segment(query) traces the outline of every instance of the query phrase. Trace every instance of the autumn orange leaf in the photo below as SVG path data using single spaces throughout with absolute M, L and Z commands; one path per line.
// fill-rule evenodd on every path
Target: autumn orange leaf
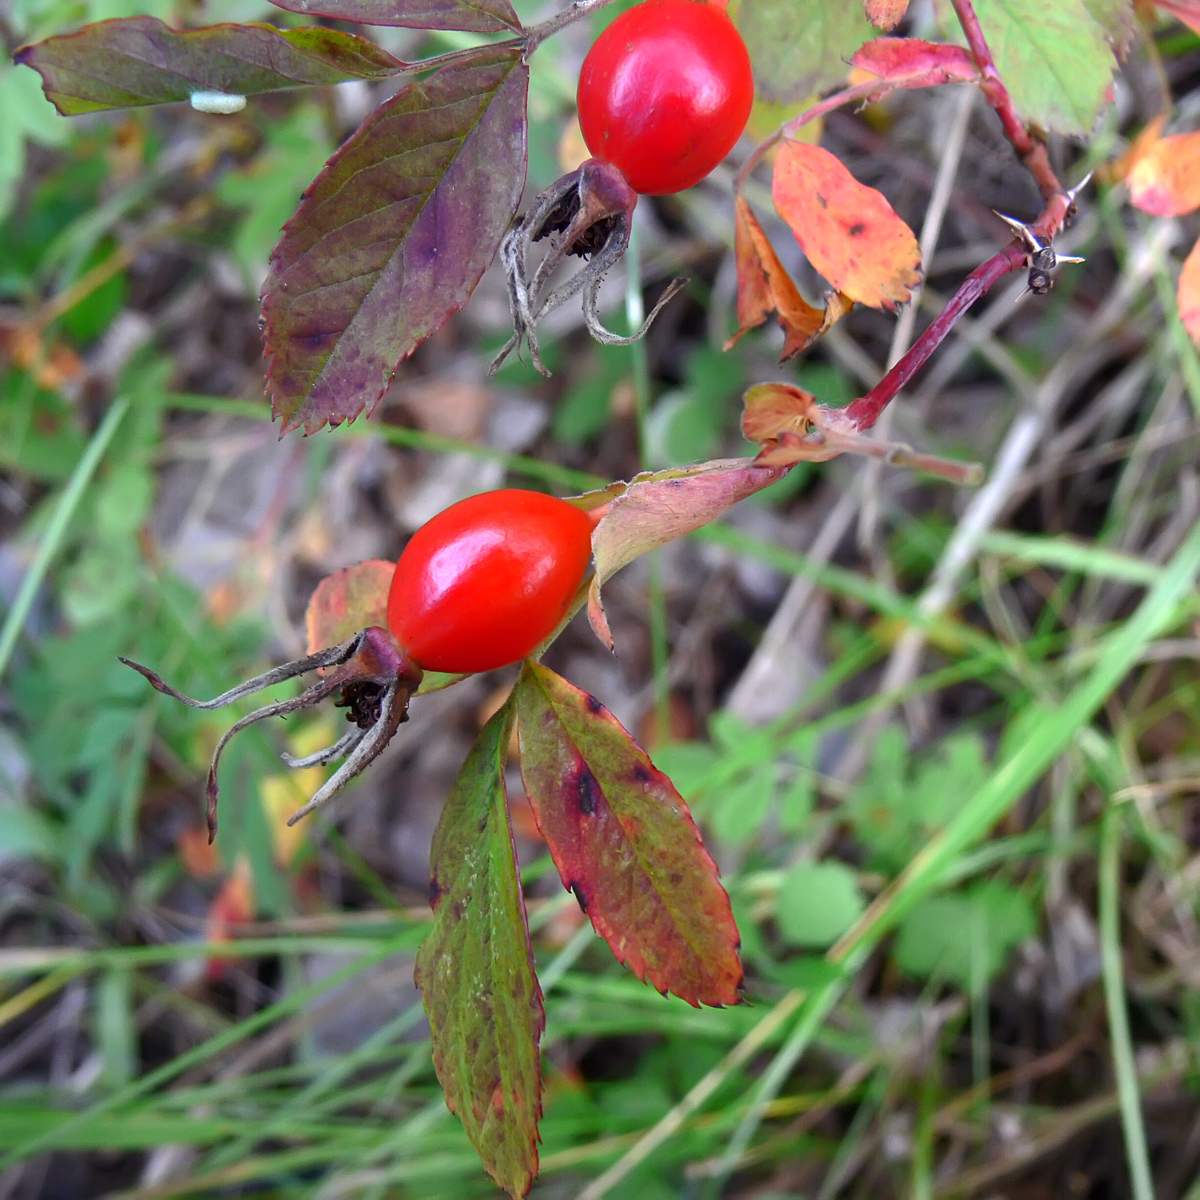
M 908 0 L 865 0 L 865 10 L 868 20 L 878 29 L 889 31 L 895 27 L 904 16 L 908 6 Z
M 772 193 L 777 210 L 792 230 L 813 267 L 839 291 L 852 300 L 874 308 L 891 309 L 909 300 L 920 279 L 921 254 L 916 238 L 881 193 L 858 182 L 835 156 L 817 146 L 785 139 L 776 157 Z
M 1152 215 L 1164 217 L 1183 215 L 1200 207 L 1200 131 L 1161 138 L 1148 146 L 1132 165 L 1129 175 L 1131 201 L 1135 207 Z
M 852 307 L 852 302 L 835 292 L 827 294 L 825 310 L 814 307 L 806 302 L 783 266 L 747 202 L 739 195 L 735 207 L 735 247 L 738 281 L 738 331 L 724 344 L 727 351 L 749 330 L 763 323 L 769 314 L 774 313 L 785 333 L 785 342 L 780 362 L 792 358 L 821 336 Z
M 1200 346 L 1200 241 L 1191 251 L 1183 266 L 1178 287 L 1178 305 L 1181 318 L 1193 342 Z

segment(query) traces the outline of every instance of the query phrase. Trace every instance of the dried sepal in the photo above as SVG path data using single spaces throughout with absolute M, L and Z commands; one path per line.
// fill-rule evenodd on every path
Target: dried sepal
M 238 732 L 266 718 L 286 715 L 309 708 L 337 694 L 355 728 L 329 746 L 299 759 L 284 753 L 284 762 L 294 770 L 320 766 L 344 757 L 342 765 L 288 822 L 289 826 L 328 800 L 378 756 L 407 716 L 408 701 L 422 679 L 422 672 L 383 627 L 368 627 L 344 642 L 292 661 L 253 678 L 208 701 L 197 700 L 174 689 L 153 670 L 125 658 L 119 660 L 144 676 L 157 690 L 189 706 L 209 710 L 219 708 L 281 682 L 326 667 L 331 672 L 293 698 L 266 705 L 235 722 L 219 739 L 211 760 L 206 785 L 208 831 L 210 844 L 217 832 L 218 766 L 225 747 Z
M 632 217 L 638 196 L 614 167 L 591 158 L 574 171 L 560 178 L 537 198 L 523 219 L 512 227 L 501 244 L 500 255 L 506 278 L 514 333 L 490 365 L 493 374 L 510 354 L 526 342 L 534 368 L 547 377 L 550 373 L 541 359 L 536 327 L 541 318 L 581 294 L 585 323 L 593 338 L 607 345 L 628 345 L 644 337 L 661 308 L 684 286 L 687 280 L 675 279 L 634 334 L 624 337 L 604 327 L 598 312 L 599 291 L 606 273 L 620 260 L 629 245 Z M 557 288 L 546 291 L 554 271 L 571 255 L 584 259 L 586 264 Z M 533 243 L 551 237 L 551 246 L 530 279 L 528 259 Z

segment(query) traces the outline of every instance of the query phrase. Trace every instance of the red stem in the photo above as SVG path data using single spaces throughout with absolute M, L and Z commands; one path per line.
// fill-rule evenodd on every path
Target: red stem
M 860 432 L 870 429 L 890 402 L 925 363 L 968 308 L 1005 275 L 1024 266 L 1026 262 L 1026 250 L 1013 242 L 967 276 L 952 299 L 909 350 L 868 393 L 852 402 L 844 412 Z
M 1049 161 L 1044 144 L 1033 138 L 1019 116 L 1008 91 L 1000 76 L 971 0 L 951 0 L 968 43 L 972 57 L 981 74 L 981 90 L 1001 121 L 1005 134 L 1020 156 L 1037 183 L 1044 201 L 1048 203 L 1055 194 L 1063 190 Z

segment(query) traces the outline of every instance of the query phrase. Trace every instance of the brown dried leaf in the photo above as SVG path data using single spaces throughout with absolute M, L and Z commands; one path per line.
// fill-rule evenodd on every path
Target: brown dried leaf
M 763 323 L 769 314 L 774 313 L 785 333 L 785 344 L 779 361 L 786 361 L 799 353 L 821 336 L 852 307 L 852 301 L 836 292 L 827 293 L 825 310 L 818 309 L 805 301 L 783 266 L 748 203 L 739 195 L 735 209 L 735 244 L 738 278 L 738 331 L 724 344 L 727 351 L 750 329 Z

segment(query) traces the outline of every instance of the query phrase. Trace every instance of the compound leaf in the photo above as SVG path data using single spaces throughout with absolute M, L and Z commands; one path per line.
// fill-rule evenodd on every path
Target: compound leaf
M 263 303 L 270 394 L 284 433 L 303 425 L 307 433 L 354 418 L 380 401 L 395 367 L 463 305 L 494 256 L 520 198 L 525 178 L 527 70 L 519 49 L 485 49 L 405 88 L 378 107 L 331 159 L 309 189 L 275 249 Z
M 76 115 L 93 111 L 191 100 L 194 93 L 210 91 L 232 96 L 242 96 L 306 85 L 326 85 L 352 80 L 380 79 L 410 68 L 364 38 L 319 26 L 284 31 L 264 24 L 221 24 L 180 32 L 149 16 L 99 21 L 71 34 L 56 36 L 21 49 L 14 58 L 41 73 L 45 95 L 63 115 Z
M 1102 25 L 1093 17 L 1084 0 L 1058 0 L 1050 5 L 1041 0 L 975 0 L 975 10 L 995 60 L 996 67 L 1023 119 L 1065 134 L 1087 134 L 1103 105 L 1117 64 Z
M 742 979 L 737 932 L 729 900 L 682 797 L 602 703 L 531 659 L 525 665 L 516 691 L 523 777 L 533 812 L 561 876 L 619 961 L 664 993 L 669 991 L 692 1004 L 735 1004 Z
M 270 0 L 277 7 L 309 16 L 353 21 L 368 25 L 479 32 L 520 31 L 520 23 L 508 0 Z
M 432 843 L 430 896 L 434 914 L 434 927 L 417 953 L 416 978 L 431 1025 L 434 1065 L 451 1111 L 458 1113 L 487 1170 L 515 1199 L 526 1195 L 538 1170 L 537 1125 L 542 1110 L 538 1044 L 545 1025 L 542 994 L 536 978 L 503 778 L 515 707 L 510 700 L 484 727 L 464 764 L 447 801 Z
M 772 195 L 779 215 L 788 223 L 813 267 L 848 299 L 873 307 L 890 309 L 907 301 L 920 278 L 921 253 L 915 236 L 881 193 L 858 182 L 835 156 L 816 145 L 784 139 L 775 161 Z

